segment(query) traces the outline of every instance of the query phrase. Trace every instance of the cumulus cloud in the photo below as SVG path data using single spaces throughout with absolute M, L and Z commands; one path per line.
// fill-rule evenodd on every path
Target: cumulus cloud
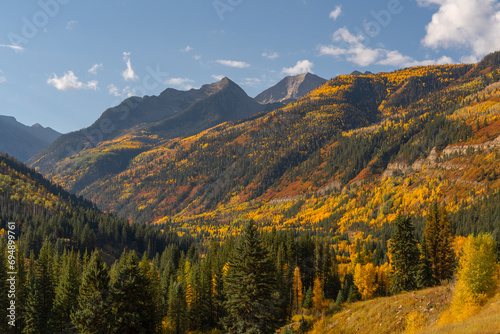
M 103 68 L 103 64 L 102 63 L 100 64 L 95 64 L 87 71 L 91 74 L 96 75 L 98 70 Z
M 329 14 L 329 18 L 333 19 L 334 21 L 341 15 L 342 11 L 342 10 L 341 6 L 336 6 L 336 8 Z
M 339 58 L 344 58 L 348 61 L 362 67 L 369 66 L 373 64 L 397 67 L 405 67 L 444 64 L 455 63 L 450 57 L 444 56 L 438 59 L 430 59 L 418 61 L 411 57 L 403 54 L 396 50 L 390 50 L 382 48 L 371 48 L 363 44 L 364 38 L 361 34 L 357 36 L 351 33 L 348 29 L 344 27 L 335 32 L 333 38 L 334 45 L 320 45 L 319 50 L 319 54 L 333 56 Z
M 302 60 L 297 62 L 295 66 L 288 68 L 283 68 L 281 73 L 291 76 L 309 72 L 312 73 L 312 69 L 314 65 L 311 61 L 307 60 Z
M 189 84 L 192 83 L 194 83 L 194 80 L 187 78 L 171 78 L 164 81 L 164 84 L 169 86 L 180 87 L 187 89 L 189 89 L 193 87 Z
M 86 83 L 81 82 L 78 78 L 72 71 L 68 71 L 60 78 L 55 74 L 47 80 L 47 84 L 54 86 L 57 89 L 62 91 L 83 90 L 97 90 L 98 86 L 98 81 L 93 80 Z
M 279 57 L 279 54 L 276 52 L 266 52 L 262 53 L 262 56 L 269 59 L 275 59 Z
M 4 77 L 3 72 L 4 71 L 0 70 L 0 84 L 3 83 L 7 82 L 7 80 L 5 76 Z
M 179 51 L 185 53 L 190 51 L 194 49 L 192 47 L 188 45 L 189 46 L 187 46 L 183 49 L 182 49 Z
M 24 51 L 25 50 L 22 46 L 16 45 L 10 45 L 0 44 L 0 47 L 7 48 L 9 48 L 15 51 L 20 52 Z
M 135 73 L 132 67 L 131 63 L 130 54 L 132 53 L 128 52 L 124 52 L 123 55 L 123 59 L 126 64 L 127 68 L 123 71 L 122 75 L 125 81 L 134 81 L 139 79 L 139 78 Z
M 468 58 L 471 59 L 471 56 L 478 58 L 486 54 L 500 49 L 500 6 L 498 0 L 417 0 L 418 4 L 423 7 L 434 5 L 438 5 L 438 10 L 432 17 L 431 21 L 426 28 L 426 35 L 422 41 L 424 46 L 436 49 L 445 48 L 467 48 L 471 54 Z
M 110 84 L 108 87 L 109 94 L 114 96 L 116 97 L 120 97 L 122 95 L 119 91 L 119 90 L 114 84 Z
M 203 57 L 200 55 L 195 55 L 192 57 L 196 60 L 199 60 Z
M 135 94 L 135 89 L 131 88 L 133 87 L 127 86 L 123 89 L 123 95 L 124 93 L 127 97 L 131 97 L 137 94 Z
M 250 67 L 250 64 L 246 63 L 247 62 L 228 60 L 222 60 L 218 59 L 220 60 L 215 61 L 219 64 L 230 67 L 237 68 L 246 68 Z
M 241 84 L 246 86 L 257 87 L 262 83 L 261 79 L 257 78 L 245 78 L 243 82 Z

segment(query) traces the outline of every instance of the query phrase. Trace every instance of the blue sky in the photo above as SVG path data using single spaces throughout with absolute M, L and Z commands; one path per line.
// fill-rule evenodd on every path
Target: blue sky
M 497 0 L 215 0 L 47 0 L 33 1 L 7 0 L 0 3 L 0 114 L 14 116 L 22 123 L 31 125 L 37 122 L 63 132 L 73 131 L 90 125 L 105 110 L 131 95 L 156 95 L 168 87 L 179 89 L 197 88 L 227 75 L 253 97 L 286 76 L 311 71 L 327 79 L 356 70 L 378 72 L 425 64 L 473 62 L 490 52 L 500 49 L 500 6 Z

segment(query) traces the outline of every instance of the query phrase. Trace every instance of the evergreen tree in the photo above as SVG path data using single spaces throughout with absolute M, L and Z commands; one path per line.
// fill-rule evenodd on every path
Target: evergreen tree
M 71 314 L 78 308 L 78 299 L 80 283 L 80 270 L 81 272 L 79 261 L 75 252 L 67 252 L 65 250 L 62 259 L 62 274 L 58 285 L 56 289 L 55 301 L 53 311 L 53 320 L 55 332 L 68 332 L 73 331 L 74 326 L 71 320 Z
M 72 321 L 83 334 L 97 334 L 110 332 L 111 313 L 110 308 L 110 277 L 107 268 L 98 251 L 94 251 L 83 273 L 78 298 L 78 308 L 71 316 Z
M 277 326 L 275 303 L 273 296 L 275 289 L 275 284 L 274 280 L 275 270 L 268 251 L 263 246 L 255 226 L 252 221 L 245 228 L 244 233 L 230 261 L 224 288 L 227 299 L 225 303 L 227 315 L 224 321 L 224 326 L 229 333 L 273 333 Z
M 24 333 L 38 333 L 42 334 L 47 333 L 53 333 L 52 322 L 52 310 L 55 298 L 54 263 L 52 251 L 52 244 L 47 238 L 43 243 L 37 263 L 35 266 L 33 259 L 31 265 L 37 269 L 31 271 L 28 298 L 27 302 L 26 325 L 24 329 Z
M 437 202 L 435 200 L 430 208 L 429 212 L 426 218 L 426 227 L 424 231 L 426 241 L 428 249 L 429 258 L 432 265 L 434 280 L 438 283 L 443 280 L 450 279 L 453 275 L 455 263 L 454 254 L 452 247 L 453 237 L 453 233 L 451 223 L 448 218 L 447 213 L 444 207 L 440 208 Z
M 429 255 L 427 244 L 424 237 L 421 246 L 420 258 L 419 260 L 417 276 L 417 285 L 419 289 L 421 289 L 434 286 L 435 284 L 434 277 L 432 269 L 432 264 L 430 260 Z
M 151 294 L 146 290 L 150 286 L 147 279 L 141 272 L 135 251 L 127 252 L 125 251 L 122 255 L 116 269 L 116 273 L 113 278 L 111 286 L 112 288 L 112 315 L 113 319 L 112 328 L 113 332 L 122 334 L 148 333 L 152 333 L 156 330 L 155 307 Z
M 313 306 L 313 301 L 314 295 L 312 286 L 310 286 L 307 290 L 305 295 L 303 303 L 303 307 L 307 309 L 311 309 Z
M 419 257 L 419 253 L 416 239 L 415 239 L 413 226 L 411 220 L 408 216 L 399 215 L 396 219 L 395 224 L 395 229 L 390 244 L 390 251 L 392 255 L 392 276 L 393 274 L 390 290 L 393 295 L 404 291 L 409 291 L 417 288 L 417 272 Z
M 186 332 L 187 324 L 187 306 L 186 299 L 185 290 L 182 283 L 174 282 L 172 279 L 171 285 L 169 289 L 168 308 L 168 316 L 174 334 L 182 334 Z

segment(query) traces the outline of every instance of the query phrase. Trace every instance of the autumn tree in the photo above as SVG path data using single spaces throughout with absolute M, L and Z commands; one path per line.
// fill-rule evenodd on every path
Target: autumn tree
M 298 313 L 302 305 L 303 300 L 304 298 L 302 281 L 299 267 L 297 266 L 294 271 L 293 277 L 292 292 L 292 300 L 293 308 L 296 313 Z
M 371 263 L 365 264 L 367 265 L 362 265 L 358 263 L 355 268 L 354 277 L 354 282 L 358 288 L 359 291 L 363 299 L 367 299 L 372 298 L 374 294 L 378 287 L 377 281 L 378 275 L 377 268 Z
M 313 295 L 312 301 L 314 309 L 319 310 L 322 308 L 323 302 L 324 301 L 323 294 L 323 285 L 319 277 L 318 277 L 314 280 L 313 289 Z
M 413 226 L 410 217 L 401 215 L 396 218 L 395 225 L 395 229 L 390 242 L 390 250 L 392 261 L 392 280 L 390 288 L 391 293 L 396 294 L 405 291 L 413 290 L 417 288 L 417 270 L 419 258 L 418 244 L 415 238 Z
M 476 237 L 470 235 L 467 239 L 462 250 L 457 273 L 457 280 L 455 288 L 455 292 L 452 300 L 451 311 L 454 317 L 460 320 L 466 318 L 472 314 L 490 298 L 496 293 L 499 283 L 497 273 L 498 267 L 497 258 L 496 243 L 490 234 L 481 234 Z

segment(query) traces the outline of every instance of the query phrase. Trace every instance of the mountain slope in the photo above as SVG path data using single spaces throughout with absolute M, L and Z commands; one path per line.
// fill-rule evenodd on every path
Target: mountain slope
M 169 88 L 157 97 L 129 98 L 116 107 L 106 110 L 98 120 L 88 128 L 62 136 L 49 147 L 28 162 L 49 177 L 62 173 L 70 174 L 73 180 L 64 182 L 68 190 L 79 192 L 88 184 L 112 174 L 122 171 L 135 156 L 164 140 L 179 137 L 191 136 L 212 126 L 228 121 L 234 121 L 254 115 L 266 108 L 246 95 L 242 89 L 229 79 L 225 78 L 218 82 L 188 91 L 177 91 Z
M 6 153 L 15 157 L 21 161 L 26 161 L 34 155 L 54 142 L 61 134 L 54 130 L 48 127 L 46 128 L 37 123 L 30 127 L 18 122 L 14 117 L 4 116 L 0 116 L 0 152 Z
M 326 82 L 327 80 L 310 73 L 305 73 L 294 76 L 288 76 L 272 87 L 264 91 L 255 97 L 256 101 L 262 104 L 273 103 L 288 103 L 297 100 Z

